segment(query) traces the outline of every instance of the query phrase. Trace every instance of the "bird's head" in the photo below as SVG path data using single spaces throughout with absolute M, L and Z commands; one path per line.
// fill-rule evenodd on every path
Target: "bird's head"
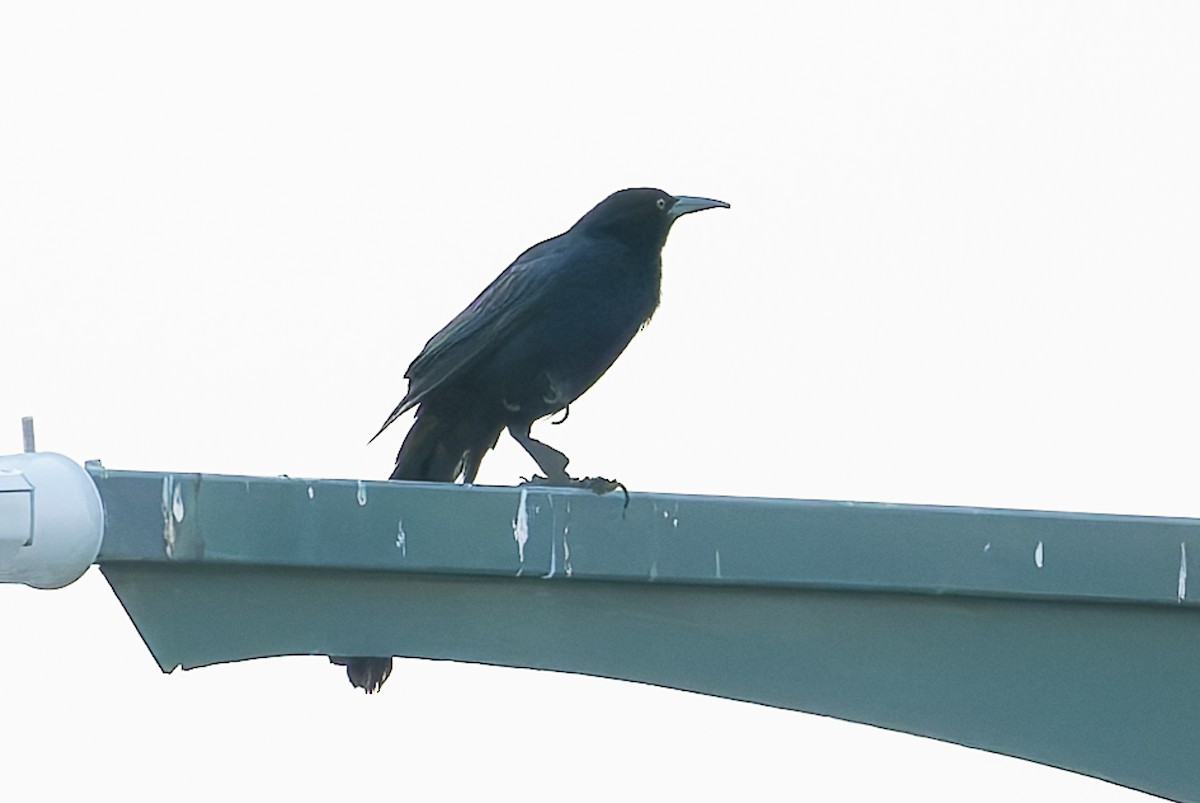
M 661 249 L 675 220 L 685 214 L 718 207 L 729 208 L 729 204 L 719 200 L 689 196 L 673 196 L 659 189 L 649 188 L 623 189 L 612 194 L 587 213 L 574 227 L 592 234 L 614 237 L 632 245 Z

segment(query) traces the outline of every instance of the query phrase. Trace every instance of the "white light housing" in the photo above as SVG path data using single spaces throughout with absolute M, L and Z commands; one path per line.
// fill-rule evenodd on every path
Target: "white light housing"
M 96 487 L 88 473 L 79 465 L 62 455 L 47 452 L 0 456 L 0 582 L 21 583 L 40 588 L 58 588 L 69 584 L 80 577 L 94 561 L 99 551 L 104 529 L 103 507 Z

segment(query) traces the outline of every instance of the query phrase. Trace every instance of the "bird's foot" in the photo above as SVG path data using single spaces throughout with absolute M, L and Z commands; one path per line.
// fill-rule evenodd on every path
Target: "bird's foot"
M 619 481 L 602 477 L 586 477 L 573 480 L 575 484 L 600 495 L 608 494 L 619 489 L 623 492 L 625 499 L 625 505 L 628 506 L 629 496 L 628 491 L 625 485 Z
M 575 478 L 565 474 L 561 477 L 550 478 L 536 474 L 529 478 L 522 477 L 523 485 L 559 487 L 574 487 L 588 490 L 598 495 L 605 495 L 620 489 L 624 496 L 623 512 L 627 509 L 630 501 L 629 493 L 625 485 L 619 481 L 601 477 L 593 477 Z

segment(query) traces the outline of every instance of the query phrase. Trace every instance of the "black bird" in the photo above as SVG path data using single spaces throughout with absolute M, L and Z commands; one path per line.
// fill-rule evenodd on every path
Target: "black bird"
M 567 473 L 568 456 L 530 436 L 533 421 L 566 409 L 604 374 L 657 309 L 660 300 L 661 252 L 673 223 L 683 214 L 730 205 L 713 199 L 669 195 L 660 189 L 623 189 L 606 198 L 564 233 L 527 249 L 454 319 L 430 339 L 408 369 L 409 391 L 387 418 L 376 437 L 405 412 L 417 406 L 417 416 L 398 453 L 391 479 L 473 483 L 483 458 L 505 428 L 536 462 L 550 485 L 577 483 Z M 391 658 L 331 658 L 346 667 L 352 684 L 370 693 L 377 690 L 391 673 Z

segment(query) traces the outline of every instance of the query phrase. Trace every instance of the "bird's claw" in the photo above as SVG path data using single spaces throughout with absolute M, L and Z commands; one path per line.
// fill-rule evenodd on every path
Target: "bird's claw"
M 521 476 L 522 485 L 537 486 L 564 486 L 566 483 L 553 481 L 542 475 L 535 474 L 527 478 L 528 477 Z
M 524 485 L 551 487 L 574 487 L 588 490 L 598 495 L 605 495 L 620 489 L 624 496 L 623 511 L 627 509 L 630 501 L 629 493 L 625 485 L 619 481 L 601 477 L 592 477 L 576 478 L 564 475 L 563 477 L 551 479 L 544 476 L 535 474 L 528 478 L 522 477 Z
M 620 489 L 624 496 L 624 507 L 627 508 L 629 503 L 629 494 L 625 485 L 619 481 L 601 477 L 586 477 L 574 480 L 574 483 L 599 495 L 604 495 Z

